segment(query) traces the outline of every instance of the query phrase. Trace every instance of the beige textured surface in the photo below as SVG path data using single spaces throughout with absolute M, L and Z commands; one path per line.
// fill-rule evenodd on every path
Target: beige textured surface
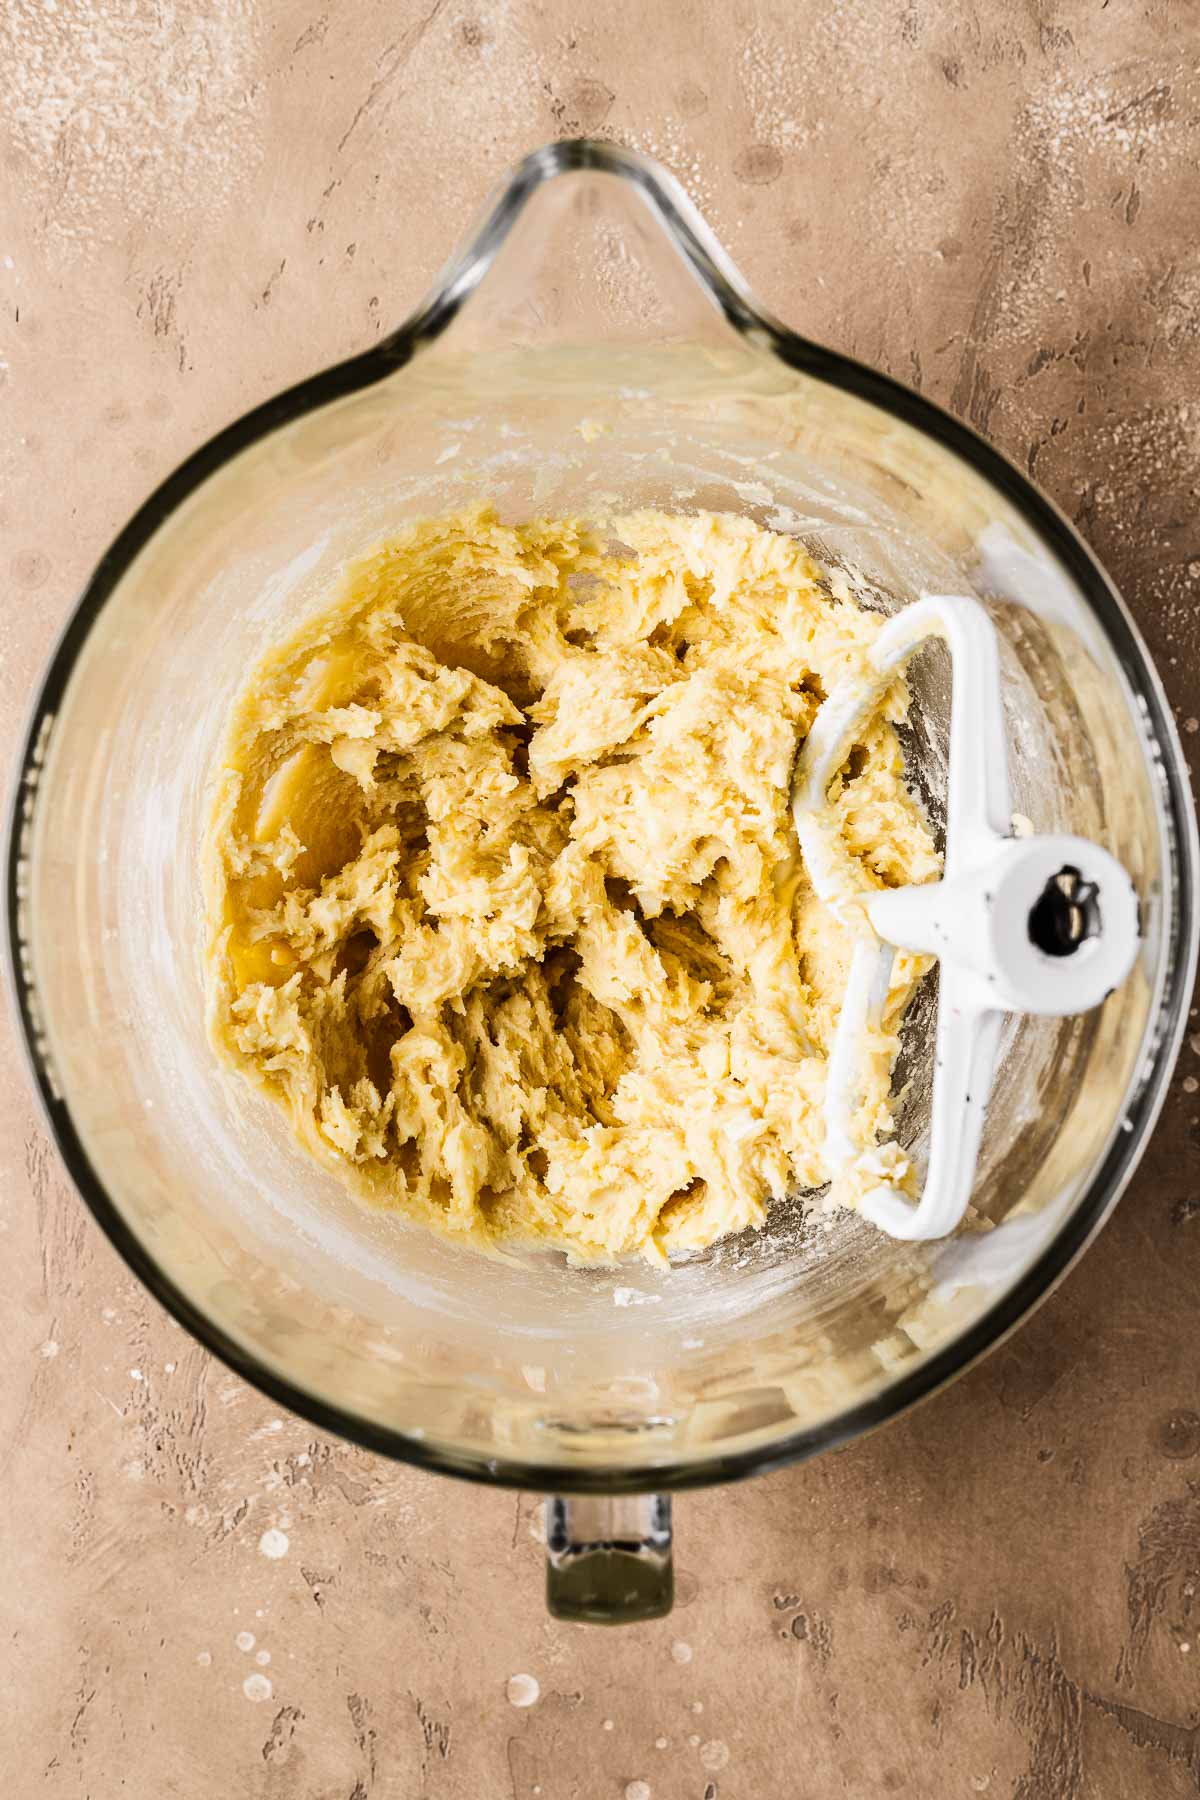
M 1195 1324 L 1200 1269 L 1200 1036 L 1185 1053 L 1156 1141 L 1115 1221 L 1061 1291 L 1006 1349 L 912 1418 L 814 1465 L 679 1504 L 683 1605 L 666 1624 L 613 1636 L 551 1626 L 541 1612 L 535 1499 L 441 1483 L 316 1438 L 202 1356 L 140 1293 L 63 1184 L 6 1024 L 0 1050 L 0 1158 L 6 1302 L 0 1365 L 0 1508 L 7 1562 L 0 1603 L 4 1791 L 16 1796 L 221 1795 L 317 1800 L 619 1795 L 642 1781 L 656 1800 L 889 1793 L 1065 1800 L 1194 1794 L 1200 1784 L 1200 1355 Z M 682 174 L 760 292 L 782 315 L 949 400 L 1030 468 L 1083 526 L 1122 583 L 1155 650 L 1193 747 L 1200 704 L 1200 272 L 1195 235 L 1200 29 L 1188 4 L 968 3 L 618 6 L 286 4 L 10 0 L 0 19 L 7 102 L 0 128 L 0 733 L 9 758 L 36 671 L 88 567 L 150 484 L 219 423 L 404 314 L 502 166 L 537 140 L 587 126 L 659 153 Z M 511 1674 L 534 1674 L 542 1698 L 520 1710 L 505 1697 Z M 263 1554 L 264 1532 L 286 1535 L 286 1555 Z

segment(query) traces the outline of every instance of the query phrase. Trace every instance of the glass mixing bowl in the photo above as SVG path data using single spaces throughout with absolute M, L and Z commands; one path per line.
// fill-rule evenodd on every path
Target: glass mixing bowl
M 548 1507 L 551 1607 L 569 1617 L 647 1616 L 670 1605 L 670 1490 L 742 1476 L 814 1453 L 899 1412 L 990 1347 L 1046 1293 L 1105 1218 L 1134 1169 L 1160 1106 L 1184 1022 L 1195 952 L 1196 834 L 1180 749 L 1158 680 L 1122 601 L 1071 527 L 1017 471 L 960 423 L 890 380 L 790 333 L 761 311 L 677 185 L 654 165 L 609 145 L 576 141 L 545 148 L 523 162 L 418 315 L 374 348 L 262 405 L 195 453 L 143 506 L 101 561 L 58 645 L 34 712 L 15 802 L 9 859 L 9 922 L 15 995 L 53 1133 L 85 1202 L 143 1282 L 206 1346 L 284 1405 L 376 1451 L 451 1474 L 567 1495 Z M 354 1203 L 294 1146 L 275 1108 L 217 1063 L 204 1034 L 199 856 L 214 760 L 229 702 L 265 646 L 323 601 L 343 564 L 404 521 L 486 495 L 508 519 L 622 504 L 739 510 L 861 573 L 889 610 L 928 590 L 978 594 L 1001 631 L 1014 802 L 1038 827 L 1094 837 L 1126 865 L 1139 893 L 1144 938 L 1133 975 L 1084 1018 L 1009 1020 L 972 1199 L 991 1229 L 932 1244 L 898 1244 L 854 1216 L 819 1217 L 793 1197 L 764 1228 L 673 1267 L 570 1268 L 554 1254 L 494 1260 Z M 945 652 L 930 649 L 913 667 L 915 700 L 906 753 L 935 819 L 944 794 L 949 688 Z M 927 1136 L 933 983 L 907 1028 L 900 1135 L 919 1154 Z

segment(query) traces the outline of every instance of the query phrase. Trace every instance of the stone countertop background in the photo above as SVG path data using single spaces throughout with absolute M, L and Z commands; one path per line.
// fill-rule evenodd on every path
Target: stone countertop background
M 5 1795 L 263 1800 L 756 1799 L 895 1794 L 1061 1800 L 1188 1796 L 1200 1790 L 1200 1096 L 1200 1035 L 1190 1038 L 1150 1152 L 1114 1220 L 1067 1283 L 1020 1334 L 951 1390 L 870 1440 L 750 1485 L 684 1497 L 677 1509 L 681 1604 L 669 1622 L 612 1634 L 552 1624 L 542 1613 L 538 1499 L 439 1481 L 316 1436 L 210 1360 L 140 1292 L 69 1189 L 44 1133 L 7 1015 L 0 1027 L 0 1243 L 6 1292 L 0 1352 L 0 1514 L 8 1564 L 0 1588 L 1 1773 Z M 795 325 L 897 375 L 966 416 L 1035 476 L 1087 533 L 1123 588 L 1151 644 L 1192 751 L 1200 708 L 1200 16 L 1186 0 L 803 0 L 798 4 L 568 0 L 261 0 L 5 0 L 0 38 L 0 755 L 11 764 L 37 671 L 96 556 L 152 484 L 215 428 L 290 382 L 370 341 L 410 309 L 504 167 L 545 138 L 587 130 L 654 153 L 681 175 L 763 300 Z M 536 1705 L 511 1705 L 505 1684 L 519 1672 L 541 1684 Z

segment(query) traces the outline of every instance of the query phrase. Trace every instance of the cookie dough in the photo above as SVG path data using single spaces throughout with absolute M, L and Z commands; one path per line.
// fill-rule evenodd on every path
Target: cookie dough
M 763 1221 L 772 1198 L 823 1183 L 821 1098 L 851 941 L 805 880 L 788 811 L 792 763 L 823 695 L 859 666 L 881 619 L 796 542 L 737 515 L 639 512 L 605 521 L 551 520 L 508 526 L 485 507 L 412 524 L 348 571 L 337 599 L 262 661 L 235 705 L 219 772 L 205 859 L 209 1025 L 216 1048 L 285 1109 L 301 1142 L 361 1197 L 480 1243 L 541 1241 L 585 1260 L 691 1251 Z M 926 822 L 907 790 L 895 726 L 906 702 L 898 682 L 830 789 L 829 802 L 842 831 L 850 889 L 931 879 L 939 864 Z M 900 956 L 863 1106 L 875 1134 L 891 1125 L 890 1081 L 901 1018 L 924 965 Z

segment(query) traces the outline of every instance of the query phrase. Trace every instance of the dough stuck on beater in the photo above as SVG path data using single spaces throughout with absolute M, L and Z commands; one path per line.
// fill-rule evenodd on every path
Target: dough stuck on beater
M 821 569 L 797 542 L 736 515 L 639 512 L 605 521 L 545 520 L 508 527 L 487 507 L 412 524 L 349 570 L 337 601 L 263 659 L 233 708 L 205 853 L 209 1025 L 216 1048 L 285 1109 L 300 1142 L 360 1197 L 483 1244 L 541 1241 L 581 1261 L 694 1250 L 764 1220 L 772 1198 L 823 1183 L 821 1097 L 852 939 L 805 879 L 788 807 L 793 760 L 825 692 L 859 670 L 882 617 L 860 608 L 844 576 Z M 907 789 L 895 726 L 907 700 L 898 682 L 828 791 L 845 855 L 846 893 L 934 878 L 939 862 L 926 823 Z M 899 956 L 879 1039 L 864 1048 L 866 1142 L 892 1125 L 891 1075 L 904 1009 L 926 965 Z

